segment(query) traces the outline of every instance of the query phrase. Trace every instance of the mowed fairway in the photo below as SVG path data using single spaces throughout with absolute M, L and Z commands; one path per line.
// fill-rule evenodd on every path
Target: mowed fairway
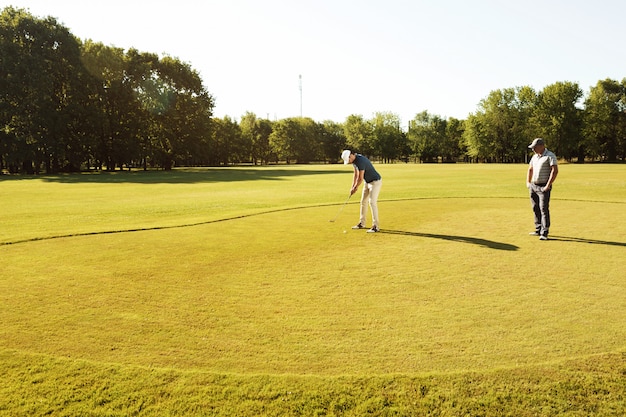
M 626 387 L 626 165 L 563 165 L 553 193 L 551 241 L 543 242 L 527 234 L 533 227 L 523 165 L 378 165 L 384 179 L 380 205 L 382 231 L 376 235 L 349 229 L 358 219 L 358 194 L 339 212 L 351 182 L 351 166 L 315 166 L 207 169 L 0 179 L 0 193 L 6 205 L 2 215 L 0 297 L 0 374 L 5 382 L 0 390 L 0 415 L 420 415 L 428 412 L 434 415 L 623 415 Z

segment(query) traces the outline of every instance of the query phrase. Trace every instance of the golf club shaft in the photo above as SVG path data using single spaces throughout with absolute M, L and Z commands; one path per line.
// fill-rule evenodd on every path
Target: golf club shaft
M 333 220 L 331 220 L 331 222 L 335 222 L 339 216 L 345 206 L 348 202 L 352 195 L 351 193 L 341 206 L 337 214 Z

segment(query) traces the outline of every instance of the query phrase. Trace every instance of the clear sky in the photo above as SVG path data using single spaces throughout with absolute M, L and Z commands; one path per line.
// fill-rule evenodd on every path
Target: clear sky
M 141 51 L 170 55 L 188 63 L 199 72 L 207 89 L 216 99 L 215 117 L 229 116 L 238 120 L 247 111 L 273 120 L 301 115 L 317 120 L 343 122 L 348 115 L 358 114 L 370 119 L 376 112 L 392 112 L 399 116 L 404 126 L 424 109 L 435 115 L 465 119 L 492 90 L 529 85 L 537 90 L 559 81 L 577 82 L 585 93 L 600 80 L 608 78 L 620 81 L 626 77 L 626 55 L 623 51 L 626 4 L 623 0 L 377 0 L 71 0 L 0 0 L 0 8 L 10 5 L 26 9 L 38 17 L 54 16 L 77 37 L 127 49 L 133 47 Z

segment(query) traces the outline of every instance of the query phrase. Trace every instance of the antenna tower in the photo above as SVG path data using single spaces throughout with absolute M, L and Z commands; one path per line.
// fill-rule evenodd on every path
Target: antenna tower
M 303 115 L 302 108 L 302 75 L 299 75 L 299 82 L 300 100 L 300 117 L 304 116 Z

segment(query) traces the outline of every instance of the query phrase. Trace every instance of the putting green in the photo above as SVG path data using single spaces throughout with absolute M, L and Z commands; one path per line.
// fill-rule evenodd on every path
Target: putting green
M 543 243 L 527 234 L 533 227 L 529 202 L 522 198 L 436 198 L 379 201 L 382 232 L 375 235 L 349 229 L 357 220 L 358 204 L 348 203 L 335 223 L 331 223 L 340 205 L 312 207 L 261 214 L 187 227 L 63 238 L 2 246 L 6 279 L 0 281 L 1 322 L 0 337 L 4 348 L 101 362 L 232 373 L 343 375 L 448 372 L 514 367 L 619 351 L 626 348 L 626 281 L 626 225 L 614 221 L 623 217 L 624 203 L 552 200 L 552 240 Z

